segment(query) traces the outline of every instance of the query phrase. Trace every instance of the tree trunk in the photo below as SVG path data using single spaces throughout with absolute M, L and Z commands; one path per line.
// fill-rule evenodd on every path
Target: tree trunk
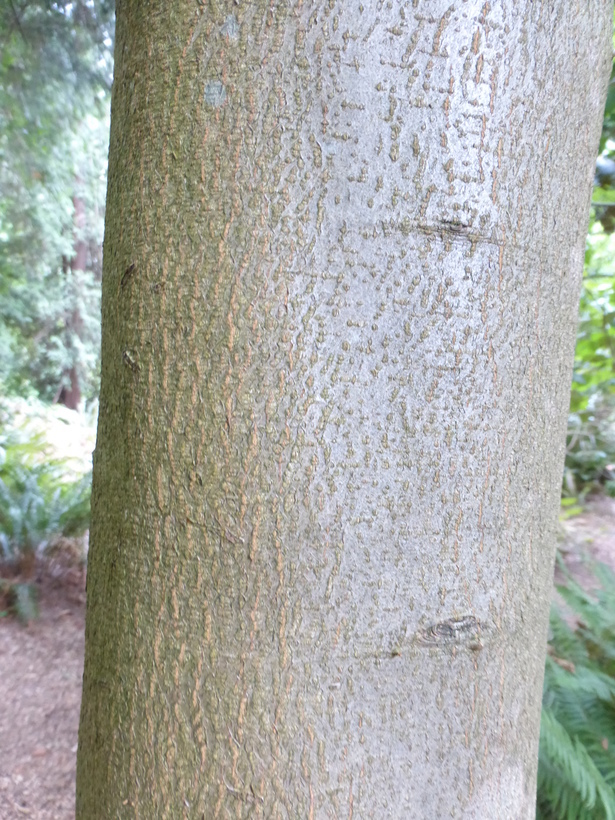
M 77 410 L 81 401 L 81 385 L 77 359 L 78 355 L 74 341 L 82 339 L 84 328 L 83 318 L 80 311 L 82 283 L 82 279 L 87 267 L 88 244 L 83 235 L 86 221 L 86 214 L 85 203 L 82 197 L 78 194 L 73 197 L 74 213 L 74 255 L 70 264 L 71 271 L 70 288 L 72 299 L 74 306 L 66 321 L 66 332 L 70 347 L 73 348 L 73 361 L 70 367 L 66 367 L 62 376 L 62 384 L 58 393 L 57 401 L 70 409 Z M 81 185 L 82 181 L 77 176 L 76 183 L 77 188 Z
M 380 1 L 122 2 L 118 9 L 103 290 L 103 365 L 88 582 L 87 644 L 78 769 L 78 818 L 533 818 L 542 677 L 577 306 L 593 167 L 611 55 L 610 0 Z

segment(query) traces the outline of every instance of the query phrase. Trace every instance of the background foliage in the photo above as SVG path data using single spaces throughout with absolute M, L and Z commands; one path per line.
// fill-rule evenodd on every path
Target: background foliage
M 0 0 L 0 275 L 0 388 L 4 394 L 33 395 L 49 401 L 58 400 L 75 382 L 80 398 L 96 396 L 99 340 L 99 289 L 107 146 L 109 96 L 112 74 L 113 4 L 104 0 Z
M 105 0 L 0 0 L 0 279 L 0 563 L 20 570 L 27 581 L 33 560 L 64 536 L 79 536 L 89 525 L 91 465 L 100 343 L 100 285 L 115 4 Z M 0 616 L 7 600 L 25 621 L 34 614 L 34 588 L 31 583 L 0 579 Z M 70 451 L 76 442 L 87 463 Z
M 50 407 L 34 400 L 6 400 L 0 414 L 0 558 L 7 562 L 41 553 L 60 536 L 69 537 L 83 535 L 89 524 L 91 476 L 90 459 L 82 455 L 93 448 L 93 423 L 96 413 L 82 416 L 77 423 L 70 416 L 75 413 L 57 405 Z
M 615 494 L 615 71 L 610 81 L 596 172 L 586 251 L 571 399 L 568 442 L 564 486 L 564 493 L 571 497 L 602 485 L 609 494 Z

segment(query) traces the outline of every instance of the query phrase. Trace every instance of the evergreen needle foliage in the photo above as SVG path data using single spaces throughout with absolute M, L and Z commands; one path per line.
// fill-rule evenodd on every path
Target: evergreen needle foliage
M 565 617 L 560 607 L 553 605 L 551 616 L 551 632 L 546 662 L 541 725 L 538 779 L 537 820 L 615 820 L 615 575 L 605 567 L 599 565 L 593 568 L 600 589 L 590 594 L 568 576 L 567 583 L 557 589 L 573 615 Z

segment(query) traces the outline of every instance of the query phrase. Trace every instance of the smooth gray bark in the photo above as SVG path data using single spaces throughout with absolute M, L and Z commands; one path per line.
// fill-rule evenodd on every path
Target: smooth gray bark
M 541 686 L 575 326 L 591 181 L 610 62 L 611 3 L 606 0 L 415 0 L 411 2 L 173 2 L 119 0 L 103 289 L 103 368 L 88 585 L 87 645 L 78 770 L 78 817 L 202 818 L 533 818 Z

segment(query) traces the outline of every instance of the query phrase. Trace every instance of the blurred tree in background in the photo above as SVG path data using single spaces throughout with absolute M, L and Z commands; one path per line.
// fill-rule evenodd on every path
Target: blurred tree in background
M 112 69 L 114 5 L 107 0 L 0 0 L 0 282 L 0 388 L 4 394 L 38 397 L 46 401 L 59 401 L 72 409 L 97 394 L 99 337 L 99 289 L 108 135 L 108 114 Z

